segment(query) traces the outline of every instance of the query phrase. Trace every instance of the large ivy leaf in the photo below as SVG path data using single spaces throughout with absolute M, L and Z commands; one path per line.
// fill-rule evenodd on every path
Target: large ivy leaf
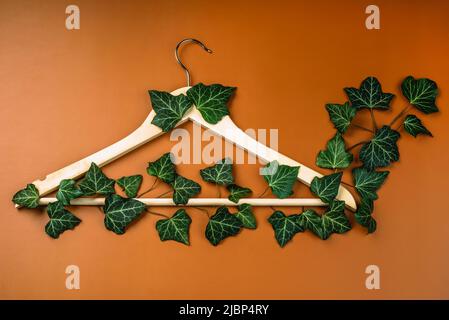
M 358 207 L 356 212 L 354 216 L 357 222 L 364 227 L 367 228 L 368 233 L 372 233 L 376 230 L 377 226 L 377 224 L 376 220 L 372 217 L 373 207 L 373 201 L 369 199 L 362 199 L 361 203 Z
M 150 90 L 149 92 L 152 105 L 156 115 L 153 119 L 151 123 L 161 128 L 165 132 L 167 132 L 174 128 L 178 122 L 182 119 L 185 114 L 190 108 L 192 104 L 191 100 L 186 96 L 182 94 L 177 96 L 175 96 L 167 92 L 158 91 L 154 90 Z
M 236 88 L 234 87 L 226 87 L 219 84 L 214 84 L 207 86 L 201 83 L 199 83 L 187 91 L 187 96 L 192 100 L 204 119 L 209 123 L 214 124 L 218 123 L 223 117 L 229 114 L 227 103 L 232 94 Z
M 163 155 L 157 160 L 153 162 L 149 162 L 147 169 L 147 173 L 152 176 L 154 176 L 169 184 L 175 180 L 176 174 L 176 170 L 175 165 L 172 161 L 173 155 L 169 152 Z
M 320 151 L 317 157 L 316 161 L 316 165 L 322 168 L 337 169 L 344 169 L 348 167 L 351 163 L 353 159 L 353 155 L 345 150 L 345 143 L 340 133 L 337 132 L 335 136 L 330 140 L 328 141 L 326 150 Z
M 250 229 L 254 229 L 257 227 L 257 223 L 254 215 L 252 209 L 251 205 L 247 204 L 242 204 L 238 206 L 238 211 L 235 215 L 242 223 L 243 227 L 246 228 Z
M 414 115 L 407 115 L 405 119 L 404 120 L 403 124 L 405 131 L 414 137 L 415 137 L 420 134 L 426 135 L 433 136 L 431 132 L 424 126 L 419 118 Z
M 374 168 L 385 167 L 399 160 L 399 151 L 397 145 L 397 141 L 401 135 L 398 132 L 392 129 L 388 126 L 382 126 L 376 133 L 373 139 L 368 142 L 361 147 L 359 155 L 360 159 L 363 163 L 366 168 L 373 170 Z
M 274 194 L 279 198 L 285 198 L 289 196 L 293 193 L 293 187 L 298 175 L 299 167 L 293 167 L 286 165 L 281 165 L 276 161 L 272 161 L 265 166 L 263 175 L 269 186 Z
M 333 200 L 330 204 L 328 208 L 321 218 L 322 222 L 323 239 L 326 239 L 333 233 L 343 234 L 351 229 L 351 225 L 349 220 L 344 212 L 345 205 L 344 201 Z
M 64 208 L 63 204 L 59 201 L 55 201 L 57 202 L 50 203 L 47 208 L 47 213 L 50 219 L 50 221 L 46 224 L 45 228 L 45 232 L 51 237 L 57 239 L 59 235 L 65 231 L 70 229 L 74 229 L 81 221 L 80 219 Z
M 236 235 L 240 230 L 243 225 L 240 219 L 234 215 L 230 213 L 226 207 L 219 207 L 214 215 L 210 219 L 208 223 L 206 228 L 205 235 L 209 242 L 215 246 L 219 244 L 223 240 L 228 237 Z
M 197 183 L 193 181 L 178 175 L 175 179 L 172 185 L 173 189 L 174 189 L 173 198 L 174 203 L 178 205 L 181 204 L 187 204 L 188 200 L 197 194 L 201 191 L 201 186 Z
M 248 188 L 239 186 L 235 184 L 231 184 L 227 186 L 227 189 L 230 193 L 228 197 L 229 200 L 235 203 L 238 203 L 241 198 L 248 197 L 252 192 L 252 190 Z
M 156 226 L 161 241 L 172 240 L 188 245 L 189 245 L 189 228 L 192 220 L 191 219 L 184 209 L 178 209 L 172 217 L 168 219 L 164 219 L 157 221 Z
M 225 158 L 217 162 L 215 165 L 200 170 L 200 175 L 204 181 L 222 185 L 228 185 L 234 183 L 234 179 L 232 173 L 232 163 L 229 158 Z
M 129 224 L 138 218 L 145 210 L 145 204 L 137 200 L 129 198 L 124 198 L 116 194 L 111 194 L 106 197 L 104 209 L 105 215 L 104 223 L 107 229 L 117 234 L 123 234 Z
M 342 176 L 342 172 L 338 172 L 340 173 L 335 173 L 321 177 L 314 177 L 311 183 L 311 191 L 317 196 L 325 203 L 331 203 L 335 198 L 337 196 Z
M 419 110 L 426 114 L 434 113 L 439 111 L 438 107 L 436 106 L 435 102 L 438 92 L 437 84 L 433 81 L 427 78 L 417 79 L 409 75 L 402 83 L 401 87 L 403 95 L 407 98 L 411 105 L 415 106 Z
M 80 182 L 79 186 L 84 195 L 104 194 L 104 195 L 108 194 L 115 193 L 114 186 L 115 180 L 108 178 L 95 163 L 92 163 L 84 179 Z
M 64 206 L 69 205 L 71 200 L 79 197 L 83 195 L 83 191 L 80 190 L 76 185 L 76 184 L 75 180 L 71 179 L 65 179 L 60 182 L 58 192 L 56 193 L 56 197 Z
M 314 210 L 310 209 L 308 209 L 301 213 L 298 217 L 298 222 L 302 227 L 305 230 L 309 230 L 322 239 L 324 239 L 324 237 L 321 218 Z
M 344 89 L 353 107 L 357 109 L 367 108 L 370 109 L 389 109 L 389 105 L 394 95 L 390 93 L 383 93 L 382 90 L 381 85 L 378 80 L 374 77 L 368 77 L 361 83 L 360 89 L 352 88 L 346 88 Z
M 382 185 L 389 174 L 389 171 L 374 171 L 368 170 L 365 168 L 361 167 L 359 168 L 355 168 L 352 173 L 355 188 L 363 199 L 375 200 L 378 198 L 377 191 Z
M 273 228 L 275 233 L 275 237 L 279 245 L 283 247 L 293 238 L 296 233 L 304 231 L 303 227 L 300 222 L 298 214 L 287 216 L 281 211 L 275 211 L 268 219 L 269 223 L 271 224 Z
M 346 101 L 343 105 L 339 104 L 326 104 L 326 110 L 328 111 L 330 119 L 334 126 L 341 134 L 345 133 L 356 113 L 356 108 L 352 106 Z
M 135 198 L 141 185 L 143 179 L 142 175 L 134 175 L 130 176 L 124 176 L 117 180 L 117 183 L 122 189 L 129 198 Z
M 38 207 L 39 203 L 39 192 L 35 185 L 33 184 L 28 184 L 26 188 L 19 191 L 14 195 L 12 201 L 16 204 L 20 206 L 30 208 L 34 208 Z

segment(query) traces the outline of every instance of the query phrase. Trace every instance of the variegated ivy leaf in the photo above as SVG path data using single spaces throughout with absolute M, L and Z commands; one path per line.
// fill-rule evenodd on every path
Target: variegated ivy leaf
M 402 83 L 401 87 L 403 95 L 407 98 L 410 104 L 414 106 L 419 110 L 426 114 L 434 113 L 439 111 L 438 107 L 436 106 L 435 102 L 438 92 L 437 84 L 433 81 L 427 78 L 417 79 L 409 75 Z
M 76 185 L 76 184 L 75 180 L 71 179 L 65 179 L 60 182 L 58 192 L 56 193 L 56 197 L 64 206 L 69 205 L 71 200 L 79 197 L 83 195 L 83 191 L 80 190 Z
M 345 205 L 344 201 L 335 200 L 330 203 L 328 208 L 321 218 L 322 222 L 322 231 L 323 239 L 326 239 L 333 233 L 343 234 L 351 229 L 351 225 L 349 220 L 344 212 Z
M 247 204 L 242 204 L 238 206 L 238 211 L 235 215 L 242 223 L 243 227 L 246 228 L 250 229 L 254 229 L 257 227 L 257 223 L 254 215 L 252 209 L 251 205 Z
M 433 136 L 431 132 L 424 126 L 419 118 L 414 115 L 407 115 L 403 123 L 404 128 L 406 132 L 415 137 L 420 134 L 426 135 Z
M 106 197 L 104 209 L 105 216 L 104 223 L 107 229 L 117 234 L 123 234 L 129 224 L 135 220 L 144 212 L 146 208 L 145 204 L 137 200 L 129 198 L 124 198 L 116 194 L 111 194 Z
M 252 192 L 252 190 L 248 188 L 239 186 L 235 184 L 231 184 L 227 186 L 227 189 L 230 193 L 228 197 L 229 200 L 235 203 L 238 203 L 241 198 L 248 197 Z
M 381 85 L 378 80 L 374 77 L 368 77 L 361 83 L 360 89 L 352 88 L 346 88 L 344 89 L 353 107 L 357 109 L 367 108 L 370 109 L 389 109 L 390 105 L 389 105 L 394 95 L 390 93 L 383 93 L 382 90 Z
M 160 128 L 165 132 L 167 132 L 174 128 L 178 122 L 182 119 L 186 112 L 190 109 L 192 105 L 192 101 L 186 96 L 182 94 L 175 96 L 167 92 L 158 91 L 154 90 L 150 90 L 149 92 L 152 105 L 154 112 L 155 110 L 156 116 L 153 118 L 152 123 Z
M 108 194 L 115 193 L 114 186 L 115 180 L 107 177 L 95 163 L 92 163 L 84 179 L 80 182 L 79 186 L 85 196 L 86 195 L 102 194 L 104 195 Z
M 207 225 L 205 233 L 206 237 L 212 245 L 216 246 L 223 240 L 228 237 L 236 235 L 240 230 L 243 225 L 241 220 L 234 215 L 230 213 L 226 207 L 219 207 L 214 215 L 210 219 Z
M 352 173 L 355 188 L 363 199 L 371 200 L 375 200 L 378 198 L 377 191 L 382 185 L 389 174 L 389 171 L 374 171 L 368 170 L 365 168 L 361 167 L 359 168 L 355 168 Z
M 154 176 L 160 179 L 166 183 L 171 183 L 175 180 L 176 174 L 176 170 L 175 165 L 172 160 L 173 156 L 170 152 L 163 154 L 158 160 L 153 162 L 149 162 L 147 169 L 147 173 L 152 176 Z
M 191 219 L 184 209 L 178 209 L 175 213 L 171 218 L 159 220 L 156 224 L 156 228 L 158 232 L 161 241 L 173 240 L 184 244 L 189 245 L 189 228 L 192 220 Z
M 50 220 L 45 227 L 45 231 L 50 237 L 54 238 L 58 238 L 60 234 L 67 230 L 75 228 L 81 221 L 80 219 L 64 208 L 63 204 L 59 201 L 55 201 L 57 202 L 50 203 L 47 208 L 47 212 Z
M 178 205 L 181 204 L 187 204 L 188 200 L 193 197 L 201 191 L 201 186 L 197 183 L 193 181 L 178 175 L 175 179 L 172 185 L 173 189 L 174 189 L 173 198 L 174 203 Z
M 200 170 L 200 174 L 203 180 L 207 182 L 223 185 L 233 184 L 234 180 L 232 172 L 232 162 L 229 158 L 225 158 L 217 162 L 215 165 Z
M 338 172 L 340 173 L 335 173 L 321 177 L 314 177 L 311 183 L 311 191 L 317 196 L 325 203 L 330 203 L 334 200 L 338 193 L 340 182 L 341 184 L 342 172 Z
M 360 159 L 363 163 L 365 167 L 371 170 L 375 168 L 385 167 L 399 160 L 399 151 L 397 146 L 397 142 L 400 136 L 398 132 L 392 129 L 388 126 L 384 126 L 378 130 L 373 138 L 368 142 L 361 147 L 359 155 Z
M 314 210 L 310 209 L 308 209 L 300 214 L 298 217 L 298 222 L 302 227 L 305 230 L 309 230 L 322 239 L 324 239 L 324 237 L 321 218 Z
M 326 110 L 328 111 L 330 119 L 334 126 L 341 134 L 345 133 L 351 122 L 354 117 L 355 117 L 357 109 L 349 104 L 349 102 L 345 102 L 343 105 L 339 104 L 326 104 Z
M 236 88 L 234 87 L 226 87 L 219 84 L 214 84 L 207 86 L 201 83 L 199 83 L 188 90 L 187 95 L 193 102 L 205 121 L 212 124 L 216 124 L 225 116 L 229 114 L 227 103 L 232 94 Z
M 357 222 L 364 227 L 367 228 L 368 233 L 372 233 L 376 230 L 377 226 L 377 224 L 376 220 L 372 217 L 373 207 L 373 201 L 369 199 L 362 199 L 361 203 L 358 207 L 356 212 L 354 216 Z
M 33 184 L 28 184 L 26 188 L 19 191 L 14 195 L 12 201 L 16 204 L 23 207 L 30 208 L 34 208 L 38 207 L 39 203 L 39 192 L 35 185 Z
M 344 169 L 348 167 L 351 163 L 353 159 L 353 155 L 345 150 L 345 143 L 340 133 L 337 132 L 335 136 L 327 142 L 327 149 L 320 151 L 317 157 L 316 161 L 316 165 L 322 168 L 337 169 Z
M 276 161 L 271 161 L 263 170 L 263 174 L 264 178 L 267 182 L 273 193 L 275 195 L 279 198 L 285 198 L 289 196 L 293 193 L 293 187 L 298 175 L 299 169 L 301 167 L 293 167 L 286 165 L 281 165 Z
M 141 185 L 143 179 L 142 175 L 133 175 L 131 176 L 124 176 L 117 180 L 117 183 L 125 193 L 126 194 L 128 198 L 135 198 Z
M 299 232 L 305 231 L 300 221 L 300 215 L 296 214 L 288 216 L 286 216 L 283 212 L 279 211 L 275 211 L 268 219 L 269 223 L 271 224 L 273 228 L 275 233 L 275 237 L 279 245 L 283 247 Z

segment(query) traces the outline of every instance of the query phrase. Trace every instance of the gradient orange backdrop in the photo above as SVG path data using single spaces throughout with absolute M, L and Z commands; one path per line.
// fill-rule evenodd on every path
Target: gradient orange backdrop
M 449 157 L 448 103 L 449 77 L 449 1 L 374 1 L 381 8 L 381 30 L 368 31 L 365 27 L 365 9 L 372 1 L 47 1 L 1 1 L 0 6 L 0 298 L 268 298 L 279 299 L 328 298 L 449 298 L 449 175 L 447 168 Z M 346 234 L 333 236 L 327 241 L 321 241 L 309 233 L 299 234 L 282 250 L 274 240 L 272 227 L 265 221 L 272 211 L 268 208 L 256 209 L 259 228 L 254 231 L 246 230 L 217 247 L 211 246 L 203 236 L 207 218 L 200 212 L 191 211 L 191 247 L 172 242 L 160 242 L 154 227 L 158 217 L 147 215 L 120 237 L 104 229 L 102 214 L 94 208 L 74 208 L 73 212 L 84 221 L 73 231 L 67 231 L 56 241 L 45 235 L 46 213 L 33 210 L 16 210 L 11 202 L 12 195 L 28 183 L 111 144 L 128 134 L 142 122 L 151 109 L 147 89 L 170 91 L 185 85 L 185 76 L 172 55 L 175 44 L 185 37 L 198 37 L 215 51 L 211 56 L 195 46 L 185 47 L 181 56 L 192 71 L 193 81 L 238 86 L 238 91 L 231 107 L 232 117 L 241 128 L 279 128 L 279 149 L 283 153 L 314 168 L 316 154 L 334 133 L 323 104 L 345 101 L 343 86 L 357 86 L 368 75 L 379 77 L 385 91 L 397 93 L 392 109 L 378 116 L 379 123 L 390 120 L 406 103 L 398 91 L 401 80 L 409 74 L 434 79 L 442 90 L 437 102 L 442 112 L 421 117 L 435 137 L 410 137 L 404 133 L 399 143 L 402 158 L 391 167 L 390 177 L 379 193 L 374 215 L 378 222 L 378 231 L 369 237 L 359 225 Z M 105 172 L 112 177 L 145 172 L 146 164 L 168 150 L 173 143 L 165 136 L 105 167 Z M 256 195 L 264 189 L 264 182 L 257 174 L 258 166 L 243 165 L 236 168 L 237 183 L 253 187 Z M 81 30 L 69 31 L 65 28 L 65 7 L 74 2 L 81 9 Z M 81 290 L 65 289 L 65 267 L 71 264 L 79 265 L 81 272 Z M 381 290 L 365 289 L 365 267 L 371 264 L 379 265 L 381 272 Z M 183 165 L 180 173 L 199 181 L 198 171 L 204 165 Z M 348 142 L 358 141 L 362 133 L 349 131 Z M 201 196 L 214 196 L 214 189 L 206 187 Z M 297 185 L 298 194 L 305 193 L 306 186 Z M 145 188 L 153 181 L 145 177 Z

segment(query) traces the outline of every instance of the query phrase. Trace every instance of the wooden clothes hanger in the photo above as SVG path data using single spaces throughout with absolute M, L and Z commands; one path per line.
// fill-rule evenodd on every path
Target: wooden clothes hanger
M 99 151 L 48 175 L 45 179 L 32 182 L 39 191 L 41 197 L 57 189 L 62 179 L 77 179 L 87 172 L 92 162 L 101 167 L 119 158 L 135 149 L 160 136 L 164 133 L 160 128 L 151 123 L 156 114 L 153 109 L 143 123 L 133 132 L 121 140 Z M 314 170 L 260 143 L 240 129 L 228 115 L 216 124 L 210 124 L 205 121 L 197 109 L 193 107 L 182 119 L 177 125 L 178 126 L 188 121 L 192 121 L 208 130 L 263 160 L 269 162 L 276 160 L 281 164 L 292 166 L 299 166 L 298 180 L 309 187 L 314 177 L 321 177 L 322 175 Z M 327 206 L 319 198 L 297 198 L 279 199 L 257 198 L 242 198 L 239 203 L 245 203 L 255 206 Z M 187 78 L 187 86 L 173 91 L 172 95 L 186 94 L 190 86 L 190 73 L 180 59 L 178 53 L 179 48 L 183 43 L 191 42 L 199 45 L 209 53 L 213 52 L 198 40 L 189 38 L 178 43 L 175 50 L 175 58 L 185 71 Z M 196 206 L 234 206 L 238 204 L 222 198 L 191 198 L 187 205 Z M 340 185 L 337 199 L 345 202 L 348 209 L 355 211 L 357 207 L 354 197 L 346 188 Z M 139 198 L 138 200 L 148 205 L 157 206 L 175 206 L 172 199 L 150 198 Z M 105 198 L 78 198 L 71 201 L 72 205 L 104 205 Z M 41 198 L 39 204 L 44 205 L 56 201 L 56 198 Z

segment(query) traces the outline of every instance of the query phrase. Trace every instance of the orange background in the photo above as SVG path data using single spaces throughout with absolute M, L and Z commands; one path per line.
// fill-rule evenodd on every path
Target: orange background
M 368 31 L 365 27 L 365 8 L 371 1 L 78 1 L 81 12 L 81 30 L 69 31 L 65 28 L 65 8 L 74 1 L 2 1 L 0 5 L 0 151 L 0 298 L 300 298 L 449 298 L 449 217 L 448 186 L 449 135 L 448 124 L 449 46 L 449 1 L 375 1 L 381 10 L 381 30 Z M 211 56 L 195 46 L 185 47 L 181 56 L 192 71 L 193 81 L 238 86 L 238 91 L 231 105 L 231 116 L 241 128 L 279 128 L 279 148 L 281 152 L 314 168 L 315 156 L 334 132 L 324 107 L 324 103 L 345 101 L 343 86 L 357 86 L 368 75 L 379 77 L 385 92 L 397 93 L 392 110 L 377 115 L 379 122 L 386 122 L 398 112 L 406 102 L 398 91 L 401 80 L 409 75 L 434 79 L 442 90 L 436 102 L 443 112 L 421 117 L 435 137 L 412 137 L 404 134 L 399 142 L 401 159 L 390 168 L 391 173 L 374 208 L 379 230 L 370 236 L 357 224 L 351 232 L 322 241 L 309 233 L 299 234 L 282 250 L 274 240 L 272 227 L 265 221 L 272 211 L 268 208 L 256 209 L 259 228 L 254 231 L 246 230 L 215 248 L 203 237 L 208 218 L 192 209 L 191 246 L 159 241 L 155 226 L 158 217 L 147 215 L 120 237 L 104 229 L 102 214 L 92 207 L 73 208 L 73 212 L 84 221 L 73 231 L 67 231 L 56 241 L 45 235 L 46 214 L 37 210 L 16 210 L 11 202 L 12 195 L 28 183 L 109 145 L 127 135 L 141 123 L 151 109 L 147 89 L 170 90 L 186 85 L 184 74 L 173 58 L 173 50 L 177 42 L 186 37 L 198 37 L 215 51 Z M 139 173 L 144 174 L 147 163 L 170 149 L 169 136 L 164 136 L 106 167 L 105 172 L 112 178 Z M 265 188 L 264 180 L 256 174 L 259 166 L 241 165 L 236 168 L 237 183 L 253 187 L 256 196 Z M 364 269 L 371 264 L 379 265 L 381 272 L 381 290 L 366 290 Z M 81 290 L 65 289 L 65 267 L 70 264 L 79 265 L 81 272 Z M 180 173 L 199 182 L 199 165 L 182 165 Z M 353 130 L 347 133 L 348 145 L 358 141 L 364 134 Z M 215 190 L 203 184 L 203 196 L 214 196 Z M 297 194 L 306 193 L 306 188 L 298 183 Z M 153 181 L 146 175 L 144 189 Z

